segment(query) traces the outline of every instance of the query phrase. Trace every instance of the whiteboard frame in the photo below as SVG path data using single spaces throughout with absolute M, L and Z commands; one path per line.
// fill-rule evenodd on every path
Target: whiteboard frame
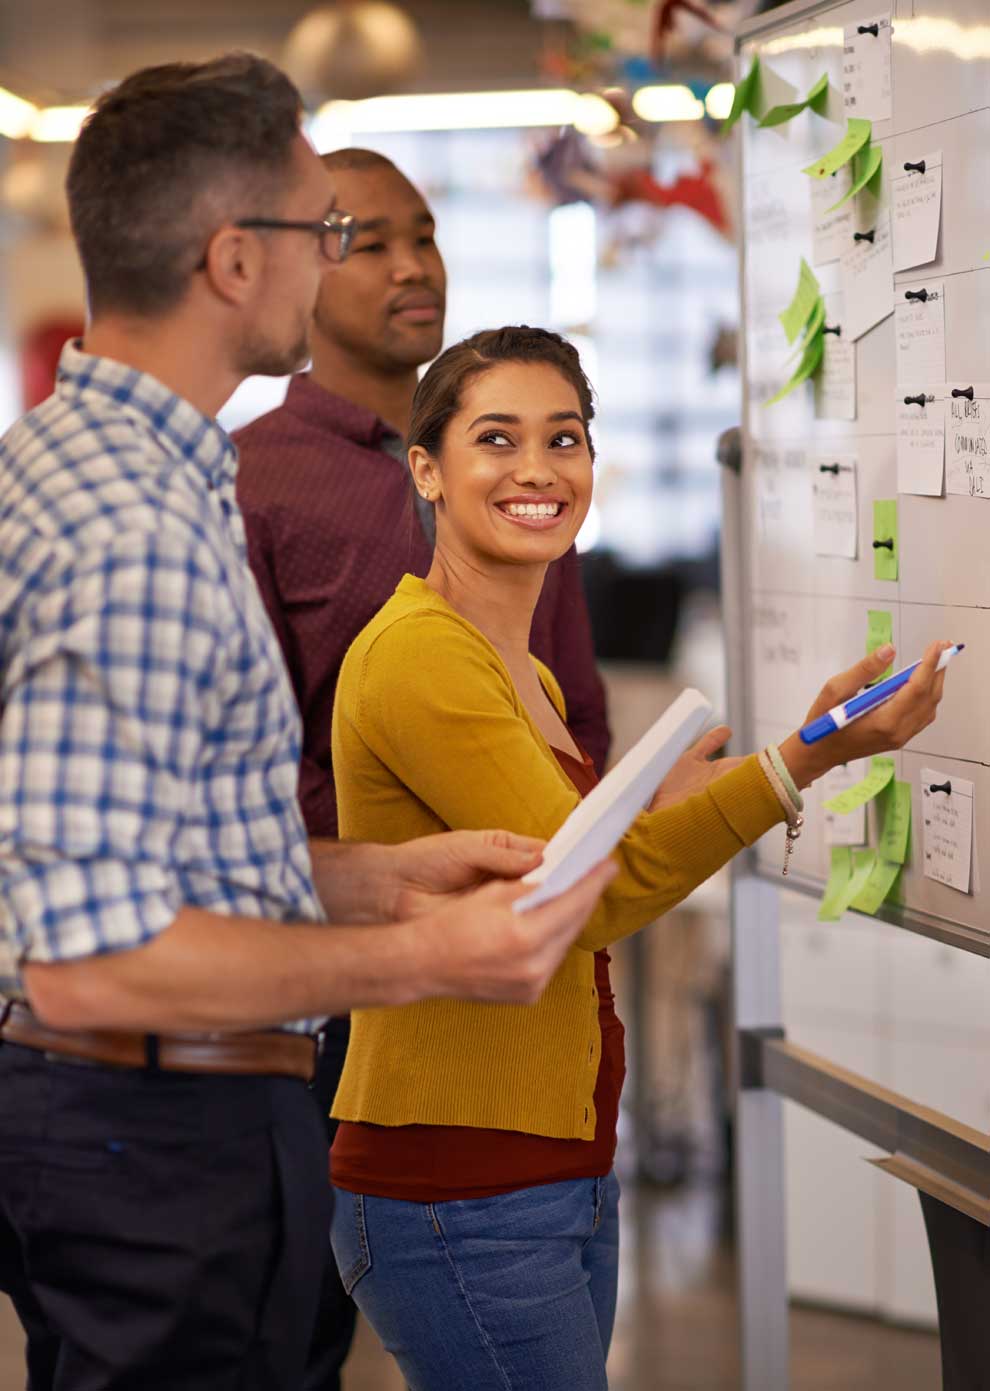
M 789 1353 L 782 1097 L 786 1096 L 864 1138 L 892 1137 L 906 1179 L 911 1160 L 921 1161 L 936 1196 L 970 1214 L 990 1201 L 990 1137 L 961 1127 L 952 1118 L 930 1110 L 924 1111 L 924 1145 L 916 1137 L 919 1107 L 905 1097 L 881 1090 L 867 1079 L 844 1072 L 840 1082 L 830 1061 L 790 1048 L 783 1036 L 779 964 L 781 887 L 820 897 L 822 883 L 793 871 L 787 878 L 760 864 L 752 848 L 736 858 L 732 873 L 731 906 L 736 1208 L 741 1380 L 744 1391 L 788 1391 Z M 722 486 L 721 583 L 729 724 L 734 728 L 733 753 L 755 747 L 746 641 L 751 607 L 750 563 L 743 524 L 746 425 L 738 430 L 738 467 L 732 468 L 732 441 L 721 440 Z M 904 907 L 883 905 L 876 918 L 962 950 L 990 958 L 990 933 Z M 737 71 L 743 46 L 754 39 L 837 10 L 846 0 L 791 0 L 787 4 L 746 21 L 735 34 L 734 49 Z M 749 421 L 746 325 L 749 321 L 744 258 L 745 142 L 735 140 L 739 236 L 740 363 L 743 386 L 743 422 Z M 970 1187 L 952 1188 L 962 1144 Z M 843 1088 L 842 1105 L 836 1106 L 836 1086 Z

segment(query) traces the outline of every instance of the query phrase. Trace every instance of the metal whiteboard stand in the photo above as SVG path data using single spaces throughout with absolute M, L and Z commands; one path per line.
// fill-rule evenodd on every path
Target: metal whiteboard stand
M 889 1153 L 877 1163 L 888 1172 L 990 1227 L 990 1136 L 866 1079 L 784 1039 L 778 960 L 780 884 L 758 873 L 752 850 L 738 856 L 732 875 L 732 1001 L 734 1020 L 735 1182 L 742 1381 L 743 1391 L 786 1391 L 788 1384 L 788 1311 L 782 1098 L 789 1098 Z M 722 601 L 730 713 L 735 724 L 734 752 L 753 729 L 746 706 L 745 649 L 747 584 L 740 430 L 723 434 L 717 454 L 722 465 Z M 990 937 L 946 923 L 933 923 L 890 909 L 877 915 L 971 952 L 990 956 Z M 798 879 L 787 887 L 817 895 L 821 890 Z
M 752 874 L 742 857 L 733 867 L 731 897 L 732 1001 L 735 1085 L 734 1131 L 735 1147 L 734 1173 L 742 1384 L 746 1391 L 787 1391 L 789 1358 L 782 1100 L 773 1090 L 751 1086 L 749 1060 L 741 1055 L 742 1030 L 783 1037 L 778 952 L 779 901 L 776 888 Z M 727 430 L 719 440 L 718 456 L 722 469 L 722 605 L 728 689 L 736 699 L 746 690 L 743 673 L 745 551 L 742 538 L 741 437 L 739 429 Z M 743 717 L 733 735 L 734 746 L 743 737 L 747 722 Z

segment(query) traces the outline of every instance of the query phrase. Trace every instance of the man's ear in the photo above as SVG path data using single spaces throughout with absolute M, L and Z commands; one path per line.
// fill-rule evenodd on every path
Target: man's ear
M 253 294 L 261 276 L 264 260 L 264 251 L 260 237 L 250 230 L 227 225 L 214 232 L 206 250 L 204 273 L 213 291 L 228 303 L 241 304 Z
M 442 493 L 442 486 L 439 471 L 433 458 L 421 445 L 411 447 L 408 454 L 408 462 L 414 485 L 419 493 L 428 500 L 434 502 L 440 501 Z

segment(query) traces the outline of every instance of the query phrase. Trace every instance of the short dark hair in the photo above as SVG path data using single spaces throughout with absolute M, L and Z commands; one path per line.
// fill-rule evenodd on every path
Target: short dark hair
M 202 64 L 178 63 L 142 69 L 102 95 L 82 128 L 71 157 L 66 184 L 71 223 L 86 281 L 91 313 L 122 312 L 153 317 L 178 303 L 213 231 L 226 221 L 272 213 L 288 185 L 292 142 L 297 137 L 302 106 L 298 92 L 288 77 L 270 62 L 250 54 L 235 53 Z
M 407 447 L 421 446 L 433 457 L 439 457 L 447 424 L 459 409 L 464 388 L 469 381 L 500 363 L 519 362 L 547 364 L 557 369 L 576 391 L 592 457 L 594 450 L 589 428 L 595 414 L 593 391 L 583 370 L 577 350 L 563 337 L 549 330 L 520 325 L 479 332 L 446 349 L 433 363 L 418 384 L 413 400 Z
M 393 161 L 379 152 L 359 147 L 347 147 L 323 154 L 319 157 L 325 169 L 330 172 L 355 170 L 386 169 L 401 173 Z

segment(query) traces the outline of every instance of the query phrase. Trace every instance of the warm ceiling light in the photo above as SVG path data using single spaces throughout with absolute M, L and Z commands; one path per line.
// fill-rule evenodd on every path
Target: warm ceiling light
M 581 96 L 570 89 L 533 89 L 529 90 L 384 96 L 349 102 L 331 100 L 319 109 L 309 126 L 310 137 L 319 149 L 327 132 L 330 137 L 345 128 L 354 134 L 406 132 L 410 131 L 512 128 L 573 125 L 581 113 L 591 109 L 586 103 L 589 96 L 594 103 L 609 104 L 591 94 Z
M 734 84 L 727 82 L 713 85 L 708 91 L 705 98 L 705 110 L 710 117 L 717 120 L 724 120 L 730 113 L 734 97 Z
M 37 115 L 37 109 L 33 103 L 17 96 L 3 88 L 0 88 L 0 135 L 12 139 L 19 139 L 28 134 Z
M 55 143 L 59 142 L 72 143 L 77 137 L 83 122 L 91 110 L 90 106 L 54 106 L 40 110 L 31 124 L 28 134 L 35 141 Z
M 673 84 L 648 86 L 639 89 L 632 98 L 633 109 L 641 119 L 652 122 L 699 120 L 705 113 L 704 104 L 696 98 L 686 86 Z
M 572 124 L 580 133 L 590 136 L 603 136 L 615 131 L 620 123 L 619 113 L 613 105 L 604 98 L 594 93 L 587 93 L 579 96 Z

